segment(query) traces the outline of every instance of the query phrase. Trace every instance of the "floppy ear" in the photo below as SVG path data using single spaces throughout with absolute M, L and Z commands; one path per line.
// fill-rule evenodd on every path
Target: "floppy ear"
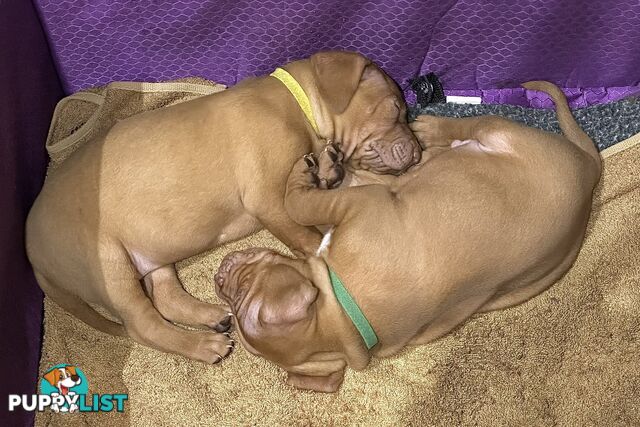
M 378 85 L 388 86 L 394 86 L 397 91 L 401 94 L 396 84 L 390 78 L 385 75 L 383 71 L 374 64 L 369 64 L 371 65 L 366 66 L 363 72 L 361 79 L 363 81 L 373 82 Z M 390 80 L 394 84 L 390 85 Z
M 258 319 L 262 324 L 277 325 L 291 324 L 302 320 L 308 317 L 310 307 L 316 300 L 319 290 L 315 287 L 307 280 L 300 280 L 292 283 L 287 286 L 278 287 L 276 292 L 270 295 L 269 300 L 262 304 L 258 315 Z
M 337 391 L 344 378 L 344 369 L 342 369 L 325 376 L 312 376 L 299 374 L 288 372 L 287 384 L 302 389 L 312 390 L 320 392 L 332 393 Z
M 55 387 L 58 383 L 60 374 L 58 369 L 56 368 L 44 374 L 44 379 L 48 381 L 51 385 Z
M 67 371 L 68 372 L 72 375 L 77 375 L 76 371 L 76 367 L 74 366 L 67 366 L 65 367 Z
M 333 51 L 335 52 L 320 52 L 313 55 L 310 58 L 314 75 L 319 92 L 321 96 L 327 103 L 329 107 L 334 113 L 339 114 L 345 110 L 357 89 L 364 70 L 366 66 L 370 61 L 359 53 L 352 52 Z

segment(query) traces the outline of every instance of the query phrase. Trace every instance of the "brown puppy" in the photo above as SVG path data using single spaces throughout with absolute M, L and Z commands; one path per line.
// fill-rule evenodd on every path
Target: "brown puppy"
M 576 124 L 559 89 L 547 82 L 530 82 L 525 87 L 547 91 L 554 97 L 564 137 L 527 127 L 502 118 L 491 116 L 457 119 L 422 116 L 411 126 L 425 147 L 439 147 L 437 156 L 423 156 L 423 161 L 402 177 L 389 177 L 388 182 L 327 190 L 315 188 L 317 165 L 309 158 L 296 162 L 287 184 L 286 207 L 292 218 L 303 225 L 334 225 L 331 247 L 324 256 L 299 261 L 260 249 L 231 253 L 223 262 L 215 278 L 217 292 L 233 308 L 241 341 L 252 352 L 273 361 L 288 371 L 288 382 L 294 386 L 328 392 L 335 391 L 342 380 L 344 368 L 364 369 L 371 355 L 388 357 L 409 344 L 424 344 L 447 333 L 474 313 L 505 308 L 526 301 L 554 283 L 569 269 L 580 249 L 590 211 L 592 192 L 600 176 L 600 158 L 592 142 Z M 343 282 L 373 329 L 369 331 L 343 296 L 339 298 L 339 283 L 330 279 L 329 266 Z
M 310 107 L 318 129 L 317 134 L 289 89 L 279 80 L 270 76 L 248 79 L 226 91 L 123 120 L 98 139 L 82 147 L 50 174 L 30 213 L 27 224 L 27 250 L 39 283 L 49 298 L 93 327 L 114 334 L 127 334 L 142 344 L 210 363 L 218 362 L 233 348 L 229 337 L 209 331 L 188 331 L 169 323 L 173 322 L 224 331 L 230 323 L 226 307 L 201 303 L 183 290 L 173 263 L 224 243 L 235 240 L 264 227 L 293 248 L 303 252 L 315 249 L 322 236 L 315 230 L 292 222 L 283 205 L 286 180 L 293 161 L 308 151 L 320 151 L 328 139 L 339 143 L 353 166 L 379 173 L 400 173 L 420 159 L 420 148 L 406 121 L 404 104 L 399 89 L 380 69 L 358 53 L 324 52 L 283 67 L 295 78 L 310 101 Z M 121 320 L 125 328 L 100 316 L 86 304 L 100 304 Z M 146 296 L 140 281 L 146 285 Z

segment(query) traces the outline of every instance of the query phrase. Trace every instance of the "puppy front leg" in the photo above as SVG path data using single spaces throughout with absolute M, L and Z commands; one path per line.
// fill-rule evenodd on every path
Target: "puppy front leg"
M 313 228 L 304 226 L 297 223 L 289 217 L 283 205 L 279 204 L 270 211 L 268 215 L 264 215 L 264 219 L 258 215 L 258 218 L 264 227 L 279 240 L 283 242 L 297 257 L 303 257 L 314 254 L 321 242 L 322 236 L 320 232 Z
M 322 182 L 317 176 L 319 169 L 318 162 L 312 155 L 307 155 L 295 163 L 288 179 L 285 197 L 285 207 L 290 217 L 298 223 L 307 226 L 330 225 L 339 225 L 349 214 L 358 212 L 361 208 L 370 203 L 385 203 L 385 199 L 391 198 L 386 186 L 376 184 L 327 190 L 319 189 L 318 185 Z

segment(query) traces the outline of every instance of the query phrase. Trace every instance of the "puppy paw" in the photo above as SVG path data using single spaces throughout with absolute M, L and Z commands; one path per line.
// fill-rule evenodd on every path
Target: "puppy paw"
M 212 330 L 221 333 L 230 331 L 233 326 L 233 315 L 227 305 L 219 304 L 212 304 L 194 300 L 194 303 L 184 309 L 185 313 L 178 319 L 174 318 L 169 318 L 169 320 L 179 323 L 195 327 L 199 329 Z
M 294 166 L 289 178 L 288 183 L 289 187 L 316 188 L 318 185 L 317 176 L 319 168 L 317 159 L 314 153 L 310 153 L 305 155 L 299 160 L 298 160 Z
M 217 364 L 221 362 L 231 354 L 235 347 L 235 341 L 231 339 L 229 333 L 200 332 L 196 332 L 194 346 L 191 356 L 192 358 L 208 364 Z
M 215 315 L 208 324 L 214 330 L 219 333 L 230 332 L 233 328 L 233 315 L 231 312 L 227 312 L 224 318 L 220 319 L 219 315 L 216 313 Z
M 437 146 L 447 146 L 451 143 L 447 135 L 446 129 L 443 128 L 444 124 L 442 119 L 438 117 L 429 115 L 421 115 L 416 118 L 416 120 L 410 123 L 409 126 L 421 145 L 426 148 Z
M 344 177 L 344 169 L 342 165 L 343 155 L 335 144 L 327 144 L 320 156 L 310 153 L 305 155 L 299 160 L 295 164 L 288 179 L 287 188 L 287 192 L 305 189 L 310 189 L 315 188 L 328 189 L 337 187 L 342 181 Z
M 326 189 L 336 188 L 341 184 L 345 174 L 344 168 L 342 162 L 344 158 L 343 154 L 335 143 L 329 142 L 319 157 L 316 178 L 317 184 L 319 188 Z

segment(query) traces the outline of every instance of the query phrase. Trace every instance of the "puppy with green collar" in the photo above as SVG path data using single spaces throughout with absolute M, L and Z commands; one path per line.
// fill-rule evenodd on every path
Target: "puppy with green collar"
M 296 260 L 263 248 L 232 253 L 225 258 L 215 278 L 217 294 L 232 307 L 241 343 L 251 352 L 273 361 L 288 372 L 288 383 L 297 387 L 326 392 L 336 391 L 342 381 L 345 368 L 364 369 L 372 356 L 390 356 L 408 345 L 424 344 L 444 335 L 475 313 L 511 307 L 535 296 L 557 281 L 571 266 L 580 250 L 591 208 L 592 194 L 601 174 L 600 156 L 589 137 L 576 125 L 561 90 L 546 82 L 529 82 L 524 87 L 548 92 L 556 102 L 558 117 L 564 136 L 544 132 L 501 118 L 488 116 L 457 119 L 421 116 L 411 126 L 426 151 L 422 161 L 401 177 L 357 177 L 359 186 L 319 189 L 321 163 L 329 161 L 340 171 L 340 157 L 325 150 L 320 159 L 307 155 L 296 163 L 288 179 L 285 204 L 290 216 L 303 226 L 331 226 L 331 241 L 317 257 Z

